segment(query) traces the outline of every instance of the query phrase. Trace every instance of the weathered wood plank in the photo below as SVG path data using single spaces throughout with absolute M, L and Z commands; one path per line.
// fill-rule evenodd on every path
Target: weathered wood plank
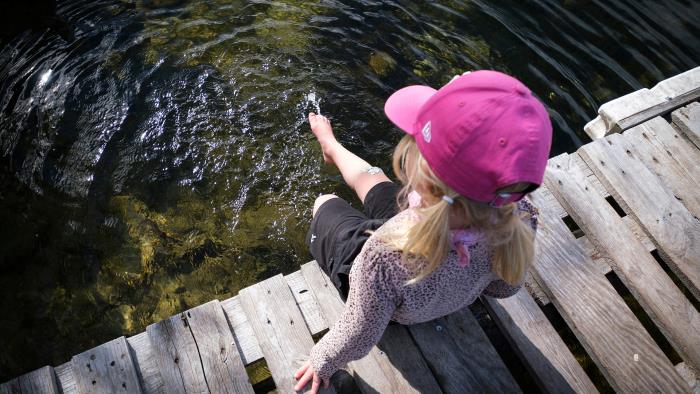
M 161 394 L 165 393 L 162 379 L 156 359 L 150 341 L 146 332 L 143 332 L 126 339 L 132 352 L 132 358 L 136 367 L 137 374 L 142 385 L 143 392 L 147 394 Z
M 577 243 L 584 253 L 592 259 L 597 266 L 601 274 L 605 275 L 611 271 L 612 261 L 609 259 L 602 253 L 599 250 L 588 238 L 587 236 L 575 239 Z
M 623 392 L 687 392 L 687 387 L 668 360 L 604 276 L 598 273 L 596 266 L 582 250 L 557 214 L 558 208 L 546 205 L 541 188 L 531 194 L 532 201 L 540 210 L 537 244 L 537 257 L 532 271 L 562 316 L 615 390 Z
M 693 142 L 696 147 L 700 148 L 700 103 L 694 102 L 685 107 L 679 109 L 673 112 L 671 116 L 673 123 L 689 140 Z
M 409 334 L 403 326 L 394 326 L 386 332 L 379 344 L 372 349 L 368 355 L 361 359 L 351 362 L 348 366 L 358 385 L 364 393 L 387 392 L 400 392 L 404 393 L 417 392 L 440 392 L 440 387 L 430 372 L 418 349 L 413 345 Z M 325 319 L 331 326 L 339 319 L 344 309 L 344 304 L 337 291 L 315 261 L 302 265 L 301 271 L 318 304 Z M 412 363 L 414 372 L 409 374 L 407 370 Z M 399 356 L 395 353 L 405 353 Z
M 58 394 L 59 392 L 53 368 L 49 366 L 45 366 L 36 370 L 20 376 L 0 385 L 0 394 Z
M 590 379 L 578 363 L 552 325 L 530 295 L 525 292 L 521 291 L 511 297 L 503 299 L 490 298 L 485 296 L 481 298 L 500 329 L 504 333 L 522 361 L 536 381 L 543 392 L 554 393 L 593 393 L 598 392 Z
M 314 344 L 311 334 L 306 325 L 292 293 L 282 275 L 278 275 L 239 291 L 241 305 L 253 329 L 265 359 L 269 367 L 278 391 L 285 393 L 291 393 L 296 382 L 293 378 L 294 374 L 308 356 Z M 334 392 L 332 386 L 325 392 Z
M 70 360 L 69 361 L 54 368 L 54 371 L 56 375 L 59 388 L 63 394 L 73 394 L 78 392 L 78 391 Z
M 675 366 L 675 367 L 678 372 L 688 384 L 693 394 L 700 394 L 700 379 L 698 379 L 698 375 L 696 370 L 689 366 L 685 362 L 681 362 Z
M 165 391 L 169 393 L 205 392 L 230 393 L 252 393 L 253 391 L 242 363 L 226 318 L 219 302 L 214 300 L 157 323 L 149 325 L 147 329 L 148 336 L 154 350 L 163 381 Z
M 229 324 L 218 300 L 214 300 L 192 309 L 186 313 L 188 322 L 199 352 L 200 360 L 204 368 L 205 376 L 209 388 L 212 393 L 252 393 L 253 390 L 236 346 Z
M 530 294 L 539 304 L 543 305 L 547 305 L 551 302 L 547 296 L 541 288 L 541 287 L 536 281 L 532 275 L 528 275 L 525 281 L 524 286 Z
M 601 105 L 598 111 L 599 116 L 584 126 L 586 133 L 594 140 L 603 137 L 608 134 L 621 132 L 656 116 L 663 114 L 689 102 L 696 100 L 700 97 L 700 66 L 660 82 L 651 89 L 641 89 Z
M 312 336 L 328 328 L 326 321 L 321 314 L 318 306 L 300 270 L 293 273 L 285 276 L 288 285 L 293 294 L 299 308 Z
M 655 118 L 641 125 L 643 130 L 652 132 L 658 141 L 666 148 L 665 152 L 676 161 L 678 165 L 686 171 L 688 176 L 696 182 L 700 184 L 700 165 L 697 158 L 700 152 L 696 146 L 695 146 L 674 127 L 661 118 Z
M 700 188 L 700 151 L 688 141 L 675 129 L 662 118 L 654 118 L 625 132 L 622 140 L 628 143 L 627 147 L 633 151 L 633 155 L 639 159 L 673 191 L 695 213 L 700 200 L 696 192 L 694 196 L 688 191 Z
M 700 221 L 690 213 L 643 163 L 626 153 L 622 135 L 614 134 L 603 139 L 594 141 L 579 149 L 579 153 L 597 176 L 618 201 L 623 201 L 631 210 L 627 213 L 634 217 L 651 236 L 662 256 L 667 258 L 669 265 L 695 296 L 700 299 L 700 225 Z
M 514 379 L 469 309 L 465 308 L 450 315 L 428 322 L 409 326 L 409 330 L 417 345 L 425 357 L 444 393 L 482 392 L 517 393 L 521 392 Z
M 112 393 L 116 392 L 135 393 L 141 393 L 142 391 L 127 342 L 123 336 L 72 357 L 71 364 L 77 387 L 79 393 Z
M 251 325 L 241 306 L 239 296 L 235 296 L 221 302 L 223 308 L 233 329 L 234 339 L 245 365 L 248 365 L 263 358 L 262 350 L 260 348 Z
M 592 189 L 577 166 L 564 154 L 550 160 L 545 183 L 562 204 L 575 218 L 581 224 L 591 240 L 605 257 L 613 261 L 613 268 L 620 278 L 683 358 L 696 367 L 700 364 L 700 325 L 700 314 L 676 286 L 633 233 L 627 229 L 613 209 L 599 196 Z

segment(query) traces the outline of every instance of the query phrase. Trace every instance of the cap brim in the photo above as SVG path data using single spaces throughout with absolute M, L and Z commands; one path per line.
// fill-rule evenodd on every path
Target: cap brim
M 418 85 L 413 85 L 401 89 L 392 94 L 387 100 L 384 107 L 386 116 L 398 127 L 407 133 L 412 135 L 415 134 L 414 126 L 420 109 L 436 92 L 436 90 L 428 86 Z

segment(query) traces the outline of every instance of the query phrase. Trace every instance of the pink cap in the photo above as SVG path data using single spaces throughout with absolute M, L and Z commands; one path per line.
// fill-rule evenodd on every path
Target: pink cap
M 401 129 L 414 137 L 420 151 L 436 175 L 459 194 L 474 200 L 498 206 L 519 200 L 525 193 L 496 193 L 499 189 L 520 182 L 527 182 L 537 185 L 542 183 L 552 141 L 552 126 L 546 110 L 542 103 L 535 98 L 527 87 L 515 78 L 499 72 L 484 70 L 469 73 L 458 78 L 438 90 L 425 86 L 408 86 L 397 91 L 385 102 L 385 112 L 389 119 Z

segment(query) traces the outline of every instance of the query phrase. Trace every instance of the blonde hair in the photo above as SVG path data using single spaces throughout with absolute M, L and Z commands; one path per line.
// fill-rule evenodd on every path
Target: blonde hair
M 403 258 L 416 275 L 407 283 L 415 283 L 430 275 L 442 262 L 450 251 L 450 214 L 469 227 L 481 230 L 492 248 L 493 254 L 493 270 L 500 278 L 511 284 L 520 283 L 534 258 L 534 232 L 515 212 L 516 204 L 512 203 L 501 207 L 493 207 L 486 203 L 476 202 L 463 197 L 437 178 L 420 153 L 413 137 L 407 134 L 398 144 L 393 155 L 393 170 L 404 186 L 397 197 L 401 209 L 407 208 L 407 196 L 413 190 L 419 191 L 423 199 L 423 205 L 416 211 L 422 219 L 409 226 L 398 226 L 390 230 L 376 233 L 377 237 L 391 246 L 403 252 Z M 521 183 L 509 186 L 500 191 L 518 192 L 526 189 L 530 184 Z M 443 195 L 452 198 L 454 202 L 450 204 L 443 200 Z

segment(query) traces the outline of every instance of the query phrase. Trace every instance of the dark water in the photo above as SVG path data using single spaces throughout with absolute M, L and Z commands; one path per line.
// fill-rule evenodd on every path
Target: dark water
M 275 274 L 292 272 L 309 257 L 303 243 L 313 200 L 318 193 L 334 191 L 351 198 L 336 172 L 324 166 L 304 119 L 309 110 L 319 110 L 332 119 L 340 140 L 360 155 L 386 168 L 391 148 L 401 135 L 383 118 L 382 102 L 395 89 L 414 82 L 439 86 L 463 70 L 490 68 L 505 71 L 523 80 L 546 103 L 555 126 L 553 154 L 574 150 L 587 140 L 581 129 L 603 102 L 697 66 L 700 58 L 700 2 L 690 1 L 399 1 L 143 1 L 139 2 L 70 0 L 58 3 L 58 13 L 72 25 L 74 39 L 68 42 L 52 33 L 28 32 L 4 41 L 0 53 L 0 305 L 5 312 L 0 321 L 0 381 L 39 366 L 66 362 L 71 355 L 115 337 L 143 331 L 148 324 L 213 298 L 226 299 L 243 287 Z

